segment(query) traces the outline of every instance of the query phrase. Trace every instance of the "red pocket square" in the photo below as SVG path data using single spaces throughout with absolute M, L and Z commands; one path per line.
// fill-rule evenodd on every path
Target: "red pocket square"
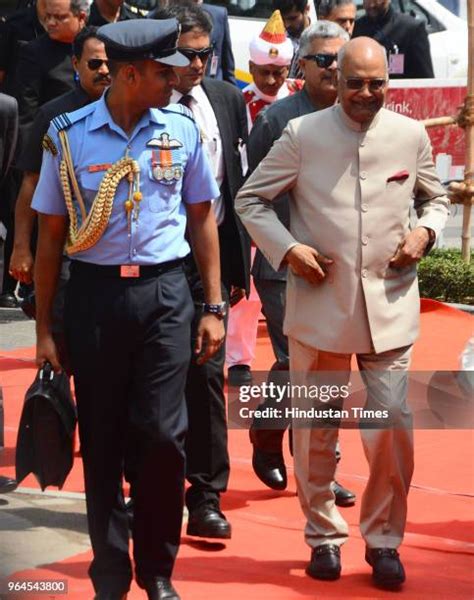
M 406 170 L 402 170 L 389 177 L 387 180 L 387 183 L 393 181 L 402 181 L 408 178 L 410 173 Z

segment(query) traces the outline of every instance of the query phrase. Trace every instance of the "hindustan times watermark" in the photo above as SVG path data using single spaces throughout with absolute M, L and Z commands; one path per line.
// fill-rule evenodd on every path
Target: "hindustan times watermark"
M 228 391 L 228 422 L 230 428 L 241 428 L 282 429 L 288 426 L 309 428 L 396 428 L 413 427 L 421 429 L 474 429 L 474 371 L 425 371 L 317 372 L 309 374 L 293 373 L 291 379 L 288 371 L 254 372 L 252 384 L 232 387 Z

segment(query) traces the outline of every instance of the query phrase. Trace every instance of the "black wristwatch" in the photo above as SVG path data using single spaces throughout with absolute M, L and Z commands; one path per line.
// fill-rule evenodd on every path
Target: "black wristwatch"
M 203 313 L 209 313 L 214 315 L 220 319 L 223 319 L 227 313 L 227 302 L 214 303 L 216 304 L 204 303 L 202 305 L 202 309 Z

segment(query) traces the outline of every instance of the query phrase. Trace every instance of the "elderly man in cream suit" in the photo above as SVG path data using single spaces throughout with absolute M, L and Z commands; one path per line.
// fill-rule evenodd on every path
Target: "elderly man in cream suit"
M 285 262 L 289 265 L 285 333 L 289 336 L 291 384 L 309 385 L 318 371 L 343 371 L 349 378 L 351 355 L 355 354 L 367 389 L 367 409 L 389 409 L 392 427 L 360 429 L 371 473 L 362 502 L 360 528 L 366 543 L 366 560 L 372 567 L 374 583 L 391 588 L 401 585 L 406 577 L 397 550 L 403 539 L 407 509 L 407 496 L 413 470 L 413 441 L 410 411 L 406 403 L 407 377 L 412 345 L 418 335 L 419 307 L 416 262 L 429 250 L 445 223 L 448 213 L 448 201 L 434 169 L 430 142 L 422 124 L 382 108 L 388 83 L 386 57 L 382 46 L 367 37 L 349 41 L 338 54 L 338 105 L 293 120 L 237 195 L 236 210 L 253 239 L 276 270 Z M 335 506 L 331 483 L 334 477 L 337 428 L 300 428 L 294 423 L 294 457 L 299 499 L 307 521 L 305 536 L 313 554 L 306 573 L 318 579 L 337 579 L 341 573 L 340 548 L 348 536 L 348 527 Z M 285 190 L 290 192 L 290 231 L 283 226 L 273 210 L 272 201 Z M 409 209 L 413 199 L 418 218 L 417 226 L 410 231 Z M 306 407 L 302 401 L 293 399 L 294 405 Z

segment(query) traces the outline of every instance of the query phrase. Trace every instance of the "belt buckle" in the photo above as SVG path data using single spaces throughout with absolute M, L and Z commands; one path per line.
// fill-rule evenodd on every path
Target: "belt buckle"
M 120 277 L 123 278 L 138 278 L 140 275 L 140 266 L 138 265 L 121 265 L 120 268 Z

